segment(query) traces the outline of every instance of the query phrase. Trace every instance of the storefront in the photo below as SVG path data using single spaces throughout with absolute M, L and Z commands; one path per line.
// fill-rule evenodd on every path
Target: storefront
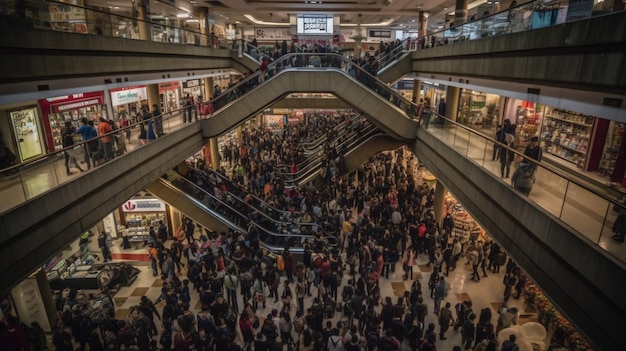
M 624 172 L 626 168 L 626 159 L 624 137 L 625 123 L 609 120 L 568 110 L 546 106 L 526 101 L 507 98 L 504 117 L 510 119 L 512 123 L 517 125 L 516 132 L 519 138 L 519 146 L 524 147 L 528 144 L 531 137 L 536 136 L 540 137 L 540 145 L 544 152 L 544 156 L 573 167 L 582 169 L 586 171 L 598 171 L 600 175 L 614 183 L 624 184 Z
M 38 108 L 35 106 L 25 106 L 20 108 L 8 111 L 9 122 L 11 126 L 11 130 L 17 151 L 17 163 L 26 161 L 39 156 L 44 155 L 45 151 L 44 138 L 44 132 L 40 122 Z
M 504 104 L 505 98 L 495 94 L 484 93 L 479 91 L 463 89 L 461 96 L 457 120 L 459 122 L 490 137 L 494 137 L 497 125 L 501 124 L 500 113 Z
M 168 206 L 161 200 L 154 198 L 135 198 L 127 201 L 122 207 L 121 229 L 123 236 L 127 237 L 129 242 L 147 242 L 151 226 L 156 233 L 161 221 L 168 227 L 170 222 L 168 214 Z
M 436 110 L 438 104 L 441 99 L 446 97 L 446 86 L 435 82 L 423 81 L 422 84 L 422 90 L 420 93 L 420 98 L 415 100 L 419 103 L 420 99 L 424 99 L 425 102 L 428 98 L 431 102 L 431 107 Z
M 517 125 L 516 132 L 519 138 L 519 146 L 525 147 L 529 142 L 530 138 L 534 136 L 539 136 L 545 110 L 545 106 L 528 101 L 510 98 L 507 98 L 505 104 L 505 111 L 503 119 L 509 119 L 511 123 Z
M 118 116 L 123 113 L 127 113 L 130 119 L 134 119 L 141 110 L 142 105 L 148 105 L 148 99 L 147 90 L 146 86 L 133 86 L 124 88 L 112 89 L 110 90 L 111 102 L 114 109 Z
M 161 103 L 161 112 L 166 113 L 177 110 L 181 107 L 180 84 L 178 81 L 171 81 L 171 82 L 158 83 L 159 95 L 159 99 Z
M 62 148 L 62 140 L 61 131 L 66 121 L 70 121 L 75 128 L 80 127 L 80 120 L 84 117 L 89 119 L 97 123 L 99 116 L 107 117 L 106 108 L 104 101 L 104 92 L 92 92 L 75 94 L 38 100 L 44 125 L 49 125 L 49 129 L 46 130 L 46 139 L 49 152 L 53 152 Z M 81 140 L 80 135 L 75 138 L 77 142 Z
M 194 102 L 197 101 L 199 96 L 204 96 L 204 79 L 190 79 L 192 80 L 182 81 L 182 98 L 184 103 L 189 95 L 192 97 Z
M 227 90 L 231 83 L 231 76 L 229 75 L 219 75 L 221 76 L 216 76 L 212 77 L 213 89 L 213 94 L 215 94 L 215 88 L 214 90 L 215 85 L 219 86 L 221 91 L 222 92 L 223 92 Z
M 398 81 L 393 87 L 402 97 L 410 101 L 413 101 L 413 99 L 414 79 L 405 79 Z M 420 102 L 419 101 L 416 97 L 416 101 Z
M 609 121 L 606 132 L 605 143 L 600 161 L 598 165 L 598 172 L 605 178 L 610 180 L 611 182 L 620 184 L 626 187 L 626 179 L 624 176 L 626 169 L 626 149 L 625 134 L 626 124 L 621 122 L 613 121 Z

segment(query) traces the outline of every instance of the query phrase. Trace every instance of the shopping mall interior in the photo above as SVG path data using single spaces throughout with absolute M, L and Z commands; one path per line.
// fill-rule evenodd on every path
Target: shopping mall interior
M 223 232 L 239 238 L 264 273 L 273 270 L 286 247 L 299 268 L 320 234 L 327 243 L 316 254 L 346 263 L 333 268 L 341 288 L 359 277 L 380 288 L 376 302 L 411 295 L 414 280 L 421 282 L 427 313 L 418 320 L 436 325 L 438 350 L 465 349 L 464 327 L 439 336 L 438 302 L 429 292 L 429 283 L 448 262 L 431 264 L 438 245 L 453 248 L 456 241 L 463 243 L 457 266 L 444 278 L 451 289 L 441 304 L 454 306 L 469 300 L 476 315 L 489 308 L 493 325 L 500 323 L 504 305 L 518 309 L 517 322 L 492 337 L 500 347 L 513 333 L 520 350 L 624 350 L 626 254 L 626 197 L 625 86 L 626 14 L 618 1 L 562 2 L 537 1 L 522 3 L 401 1 L 276 3 L 265 0 L 207 7 L 192 1 L 184 16 L 177 16 L 184 6 L 155 2 L 154 6 L 75 4 L 51 2 L 8 6 L 1 53 L 5 65 L 0 83 L 0 197 L 0 273 L 2 277 L 2 322 L 11 329 L 11 315 L 28 325 L 38 322 L 48 345 L 56 347 L 60 330 L 76 331 L 62 316 L 65 309 L 81 310 L 93 320 L 96 338 L 119 349 L 120 332 L 108 333 L 107 320 L 123 320 L 132 328 L 144 296 L 155 302 L 159 314 L 170 304 L 161 292 L 172 291 L 172 280 L 194 279 L 193 260 L 185 256 L 173 276 L 153 275 L 149 249 L 157 244 L 166 249 L 214 246 L 207 256 L 218 258 L 220 249 L 232 263 L 236 245 L 217 248 Z M 364 255 L 343 242 L 342 225 L 330 225 L 330 199 L 356 229 L 351 238 L 372 236 L 372 252 L 384 251 L 385 239 L 358 227 L 374 202 L 365 197 L 346 203 L 347 195 L 373 193 L 392 209 L 408 210 L 394 202 L 401 182 L 388 173 L 397 167 L 410 182 L 427 189 L 418 214 L 401 213 L 415 222 L 389 225 L 391 237 L 399 227 L 412 247 L 411 226 L 423 221 L 433 225 L 431 249 L 416 254 L 411 280 L 404 277 L 405 256 L 390 260 L 392 269 L 372 283 L 363 269 Z M 297 302 L 270 298 L 255 309 L 261 325 L 273 310 L 296 312 Z M 337 310 L 323 319 L 334 325 L 354 322 L 344 308 L 347 299 L 335 297 Z M 307 210 L 307 193 L 324 203 L 319 221 L 298 221 Z M 158 323 L 151 339 L 166 349 L 159 339 L 167 331 L 185 333 L 178 320 L 172 327 Z M 239 322 L 226 346 L 247 347 L 249 343 Z M 193 314 L 202 315 L 203 296 L 193 289 L 186 303 Z M 223 294 L 240 308 L 257 298 L 225 290 Z M 505 253 L 502 271 L 492 268 L 491 242 Z M 473 278 L 474 251 L 488 268 Z M 519 185 L 524 167 L 532 167 L 530 189 Z M 247 273 L 238 262 L 224 271 L 242 279 Z M 168 229 L 167 237 L 157 241 L 152 234 L 163 223 Z M 326 289 L 314 283 L 313 294 L 323 299 Z M 352 256 L 359 257 L 356 276 L 349 269 Z M 188 238 L 183 234 L 187 218 L 194 223 Z M 313 296 L 306 295 L 303 310 L 316 304 Z M 510 271 L 521 284 L 506 287 Z M 454 218 L 454 226 L 444 230 L 446 213 Z M 297 347 L 310 348 L 294 330 Z M 280 271 L 280 295 L 289 276 Z M 375 314 L 382 311 L 367 289 Z M 206 272 L 220 271 L 219 265 L 207 265 Z M 541 149 L 541 157 L 531 156 L 528 150 Z M 412 348 L 408 337 L 398 348 Z M 280 192 L 262 186 L 277 183 Z

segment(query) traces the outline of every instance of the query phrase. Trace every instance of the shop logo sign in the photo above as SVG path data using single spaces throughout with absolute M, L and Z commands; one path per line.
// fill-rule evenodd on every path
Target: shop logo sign
M 124 203 L 124 207 L 127 211 L 131 211 L 135 209 L 136 207 L 136 206 L 133 202 L 129 201 L 125 204 Z

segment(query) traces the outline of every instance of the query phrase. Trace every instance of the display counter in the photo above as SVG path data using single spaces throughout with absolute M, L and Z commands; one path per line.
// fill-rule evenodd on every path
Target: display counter
M 114 289 L 120 286 L 130 286 L 137 277 L 140 271 L 127 263 L 122 262 L 118 263 L 113 263 L 95 264 L 91 266 L 79 266 L 78 269 L 72 269 L 73 264 L 69 266 L 68 274 L 64 274 L 55 279 L 48 281 L 52 290 L 62 290 L 67 287 L 79 290 L 99 290 L 101 286 L 106 286 L 110 289 Z

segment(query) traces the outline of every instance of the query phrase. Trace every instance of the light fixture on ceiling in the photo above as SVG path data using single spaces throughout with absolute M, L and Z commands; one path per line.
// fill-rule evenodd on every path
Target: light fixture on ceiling
M 184 13 L 182 14 L 177 14 L 176 17 L 179 18 L 189 18 L 190 15 L 188 13 Z

